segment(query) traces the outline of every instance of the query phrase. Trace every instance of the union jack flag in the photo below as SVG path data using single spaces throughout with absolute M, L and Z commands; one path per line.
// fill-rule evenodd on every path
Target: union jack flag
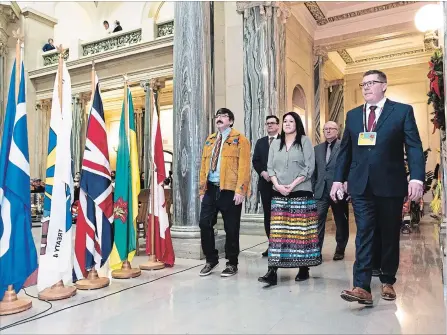
M 89 116 L 86 139 L 86 143 L 83 158 L 80 185 L 80 192 L 75 244 L 75 257 L 73 275 L 74 282 L 87 277 L 88 273 L 94 266 L 97 270 L 105 264 L 112 250 L 113 238 L 112 232 L 113 212 L 113 203 L 111 177 L 108 148 L 103 106 L 97 76 L 96 79 L 96 88 L 92 106 Z

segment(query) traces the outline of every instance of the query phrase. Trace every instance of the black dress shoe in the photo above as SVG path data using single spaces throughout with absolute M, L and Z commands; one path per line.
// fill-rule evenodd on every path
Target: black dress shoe
M 295 277 L 295 281 L 299 282 L 300 281 L 304 281 L 308 279 L 309 279 L 309 268 L 307 267 L 300 267 L 297 276 Z
M 268 257 L 268 248 L 266 251 L 262 253 L 262 257 Z
M 334 261 L 343 260 L 344 258 L 344 253 L 339 252 L 335 252 L 334 257 L 333 255 L 333 259 Z
M 272 286 L 277 285 L 277 269 L 269 267 L 268 272 L 263 276 L 258 278 L 258 281 L 264 283 L 269 284 L 267 285 Z

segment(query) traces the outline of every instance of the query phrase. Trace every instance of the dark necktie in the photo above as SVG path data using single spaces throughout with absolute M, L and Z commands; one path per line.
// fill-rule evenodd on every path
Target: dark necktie
M 328 161 L 329 161 L 332 149 L 332 144 L 330 143 L 327 144 L 326 159 L 326 163 L 328 163 Z
M 269 137 L 269 146 L 270 146 L 274 138 L 275 137 Z
M 218 138 L 215 144 L 215 147 L 212 159 L 211 167 L 211 171 L 214 172 L 216 170 L 217 166 L 217 164 L 220 153 L 222 138 L 222 134 L 219 134 Z
M 370 132 L 374 130 L 376 123 L 375 121 L 376 117 L 375 111 L 377 108 L 377 106 L 370 106 L 370 111 L 368 119 L 368 129 L 367 127 L 368 132 Z

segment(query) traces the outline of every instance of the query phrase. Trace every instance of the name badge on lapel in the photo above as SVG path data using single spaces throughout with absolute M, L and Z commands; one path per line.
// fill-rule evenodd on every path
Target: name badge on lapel
M 376 144 L 377 133 L 375 132 L 361 132 L 359 135 L 358 141 L 358 145 L 361 146 L 375 146 Z

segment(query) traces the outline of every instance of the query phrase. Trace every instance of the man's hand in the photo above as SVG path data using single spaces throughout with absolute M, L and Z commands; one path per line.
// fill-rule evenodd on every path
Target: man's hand
M 204 195 L 200 195 L 200 202 L 202 202 L 204 197 Z
M 287 187 L 283 185 L 279 185 L 275 187 L 277 191 L 281 193 L 284 197 L 285 196 L 289 195 L 290 191 Z
M 235 200 L 235 205 L 240 205 L 243 201 L 245 197 L 242 195 L 235 193 L 233 200 L 234 202 Z
M 408 197 L 410 200 L 411 201 L 416 201 L 420 199 L 423 195 L 423 185 L 417 182 L 410 182 L 408 188 Z
M 268 182 L 272 181 L 271 180 L 270 177 L 267 172 L 268 171 L 263 171 L 261 174 L 262 177 Z
M 343 183 L 339 182 L 333 182 L 333 184 L 330 192 L 330 196 L 333 201 L 336 202 L 338 201 L 337 195 L 337 191 L 338 193 L 340 191 L 344 193 L 344 188 Z

